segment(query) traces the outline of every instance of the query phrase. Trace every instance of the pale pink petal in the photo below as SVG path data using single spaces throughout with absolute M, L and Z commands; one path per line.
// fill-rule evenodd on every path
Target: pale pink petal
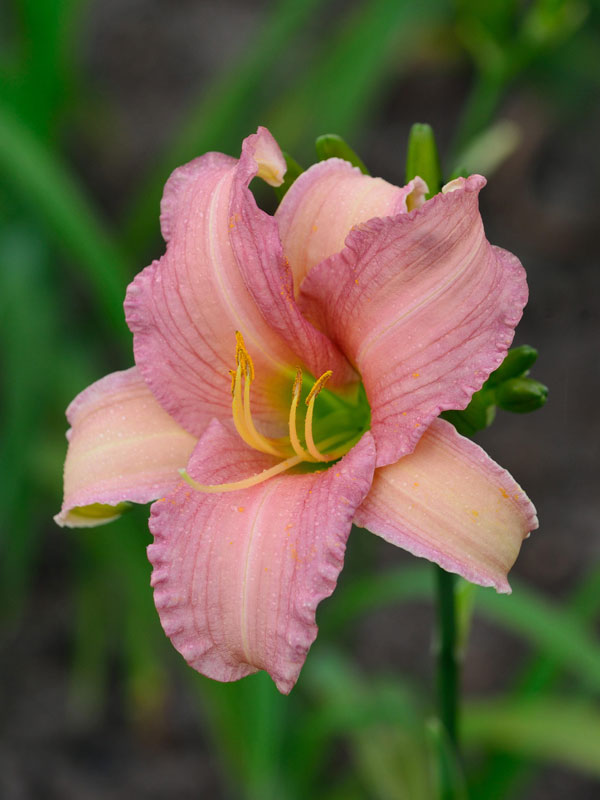
M 495 587 L 499 592 L 510 592 L 507 574 L 517 558 L 523 539 L 539 526 L 534 507 L 508 472 L 495 463 L 479 446 L 458 434 L 450 423 L 440 419 L 434 421 L 421 438 L 414 452 L 394 464 L 376 469 L 372 489 L 356 514 L 355 523 L 414 554 L 428 559 L 476 584 Z
M 341 159 L 334 158 L 317 163 L 300 175 L 286 194 L 275 214 L 285 254 L 292 268 L 296 294 L 306 274 L 317 264 L 328 257 L 342 250 L 346 238 L 352 227 L 373 218 L 406 212 L 406 198 L 413 190 L 421 199 L 421 191 L 425 184 L 419 178 L 402 188 L 396 187 L 382 179 L 364 175 L 358 168 Z
M 281 179 L 286 165 L 276 144 L 266 129 L 260 127 L 258 133 L 245 139 L 239 161 L 213 152 L 175 171 L 167 183 L 162 205 L 161 224 L 168 243 L 166 254 L 141 273 L 129 287 L 125 304 L 127 320 L 134 335 L 135 362 L 159 402 L 185 428 L 198 436 L 211 418 L 227 419 L 231 418 L 230 369 L 235 367 L 235 331 L 241 331 L 256 367 L 256 381 L 253 387 L 254 414 L 260 419 L 272 422 L 274 417 L 286 420 L 288 403 L 297 363 L 316 374 L 334 368 L 339 383 L 357 378 L 337 349 L 323 335 L 303 319 L 295 303 L 289 271 L 286 267 L 274 219 L 258 209 L 247 184 L 257 173 L 273 183 Z
M 524 270 L 516 257 L 487 243 L 478 209 L 478 193 L 486 180 L 480 176 L 472 176 L 449 194 L 438 194 L 414 212 L 370 221 L 349 234 L 345 251 L 314 268 L 303 284 L 301 304 L 307 315 L 337 343 L 360 372 L 372 410 L 372 429 L 378 452 L 378 466 L 393 463 L 412 450 L 424 430 L 443 409 L 464 409 L 473 394 L 504 358 L 528 297 Z
M 270 673 L 281 692 L 288 693 L 296 681 L 309 648 L 316 636 L 315 611 L 320 601 L 332 593 L 343 564 L 344 551 L 355 510 L 368 491 L 372 478 L 375 457 L 373 441 L 368 433 L 339 463 L 320 473 L 282 475 L 250 488 L 228 493 L 202 494 L 185 485 L 152 506 L 150 528 L 156 540 L 148 549 L 157 609 L 165 632 L 192 667 L 213 679 L 231 682 L 262 668 Z M 245 478 L 273 465 L 272 458 L 251 450 L 216 421 L 211 424 L 199 442 L 188 467 L 190 474 L 202 482 L 217 483 Z
M 180 480 L 177 470 L 185 466 L 197 440 L 175 422 L 160 406 L 135 368 L 110 374 L 90 386 L 77 396 L 67 409 L 67 418 L 71 426 L 67 434 L 69 442 L 64 472 L 64 499 L 61 511 L 55 518 L 58 524 L 70 527 L 89 526 L 108 522 L 120 515 L 119 504 L 128 501 L 139 503 L 149 502 L 172 490 Z

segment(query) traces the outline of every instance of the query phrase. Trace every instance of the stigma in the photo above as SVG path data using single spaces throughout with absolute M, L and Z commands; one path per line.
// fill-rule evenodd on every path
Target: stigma
M 282 459 L 278 464 L 257 474 L 236 482 L 211 485 L 202 484 L 194 480 L 184 468 L 179 470 L 181 477 L 195 490 L 206 493 L 228 492 L 247 488 L 265 481 L 302 463 L 325 463 L 338 459 L 348 448 L 340 450 L 339 446 L 346 437 L 342 432 L 320 441 L 317 445 L 314 440 L 313 421 L 315 404 L 319 394 L 332 375 L 332 370 L 326 371 L 315 381 L 305 400 L 306 410 L 304 418 L 303 444 L 298 432 L 299 405 L 302 391 L 303 377 L 302 371 L 298 367 L 292 389 L 292 394 L 288 420 L 288 435 L 278 439 L 267 437 L 257 429 L 252 416 L 250 393 L 251 385 L 255 378 L 254 364 L 246 347 L 242 333 L 236 330 L 235 369 L 231 370 L 232 415 L 236 430 L 242 440 L 253 449 Z

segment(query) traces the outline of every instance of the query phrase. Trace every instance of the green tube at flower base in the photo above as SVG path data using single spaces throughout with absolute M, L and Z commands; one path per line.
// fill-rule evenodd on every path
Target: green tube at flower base
M 369 171 L 363 161 L 358 155 L 342 137 L 336 134 L 325 134 L 318 137 L 315 143 L 315 147 L 319 162 L 331 158 L 339 158 L 344 160 L 359 168 L 364 175 L 370 175 Z

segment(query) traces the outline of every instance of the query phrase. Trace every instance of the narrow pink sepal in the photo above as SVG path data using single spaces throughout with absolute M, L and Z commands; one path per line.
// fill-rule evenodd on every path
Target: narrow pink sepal
M 168 243 L 165 255 L 138 275 L 128 289 L 125 304 L 127 322 L 133 333 L 136 364 L 159 402 L 184 428 L 198 436 L 213 417 L 226 421 L 231 418 L 230 369 L 235 366 L 235 331 L 241 331 L 256 368 L 256 380 L 253 385 L 253 414 L 267 424 L 274 424 L 279 413 L 284 428 L 287 420 L 287 402 L 282 403 L 282 396 L 288 397 L 297 363 L 313 371 L 335 369 L 338 382 L 357 378 L 346 361 L 326 337 L 304 320 L 294 300 L 289 272 L 285 265 L 275 220 L 258 209 L 247 184 L 258 173 L 276 183 L 286 166 L 275 140 L 263 127 L 244 141 L 239 161 L 212 152 L 176 170 L 167 183 L 162 205 L 161 224 Z
M 67 418 L 71 426 L 67 434 L 69 442 L 64 472 L 64 499 L 61 511 L 54 518 L 59 525 L 73 527 L 94 525 L 109 521 L 119 515 L 98 517 L 81 515 L 72 510 L 96 504 L 115 506 L 124 501 L 147 503 L 172 490 L 179 481 L 178 469 L 186 464 L 197 440 L 180 426 L 160 407 L 135 367 L 125 371 L 113 373 L 92 384 L 77 396 L 67 409 Z
M 337 343 L 361 374 L 372 410 L 372 432 L 376 441 L 379 466 L 393 463 L 413 450 L 423 431 L 442 410 L 464 408 L 492 371 L 501 363 L 511 342 L 528 296 L 524 270 L 516 257 L 487 243 L 478 209 L 478 194 L 486 179 L 475 175 L 464 181 L 449 194 L 439 194 L 411 213 L 371 220 L 350 233 L 345 250 L 314 268 L 304 282 L 300 304 L 308 317 Z
M 367 493 L 373 476 L 375 455 L 372 437 L 368 433 L 340 462 L 322 473 L 284 474 L 253 487 L 229 493 L 203 494 L 182 483 L 172 494 L 152 506 L 150 526 L 156 542 L 148 547 L 156 604 L 164 630 L 178 650 L 193 668 L 213 679 L 231 682 L 260 669 L 268 670 L 280 691 L 287 694 L 296 682 L 307 653 L 318 632 L 314 617 L 318 603 L 333 592 L 343 561 L 345 546 L 355 511 Z M 242 479 L 271 466 L 274 460 L 247 447 L 216 421 L 204 432 L 187 468 L 195 479 L 211 484 Z
M 285 195 L 275 214 L 285 254 L 292 268 L 296 294 L 304 278 L 313 267 L 325 259 L 343 249 L 345 240 L 352 227 L 375 217 L 387 216 L 406 211 L 406 197 L 414 187 L 413 183 L 403 188 L 396 187 L 380 178 L 375 178 L 362 174 L 360 170 L 344 160 L 333 158 L 315 164 L 300 175 Z
M 498 592 L 511 592 L 506 576 L 517 558 L 523 539 L 538 526 L 535 508 L 509 473 L 498 465 L 476 444 L 458 434 L 450 423 L 437 418 L 420 439 L 413 453 L 390 465 L 376 469 L 372 489 L 356 514 L 355 523 L 418 556 L 424 557 L 476 584 L 495 587 Z

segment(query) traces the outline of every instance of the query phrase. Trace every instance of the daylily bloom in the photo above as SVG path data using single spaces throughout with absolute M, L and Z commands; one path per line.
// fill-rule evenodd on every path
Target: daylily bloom
M 462 409 L 504 358 L 528 295 L 524 271 L 516 257 L 487 243 L 478 209 L 478 193 L 486 181 L 479 175 L 454 181 L 425 203 L 426 185 L 419 177 L 403 188 L 364 175 L 345 161 L 331 159 L 312 166 L 295 181 L 273 217 L 259 209 L 247 185 L 256 175 L 272 185 L 281 184 L 286 165 L 276 142 L 265 128 L 244 140 L 240 160 L 211 152 L 176 170 L 166 184 L 160 212 L 167 253 L 138 275 L 128 289 L 124 310 L 134 337 L 135 367 L 105 377 L 82 392 L 66 411 L 71 426 L 65 472 L 65 496 L 59 525 L 95 525 L 119 516 L 125 502 L 154 502 L 149 525 L 155 540 L 148 548 L 156 604 L 165 632 L 193 668 L 217 680 L 232 681 L 264 668 L 284 693 L 292 689 L 316 633 L 315 608 L 335 588 L 352 522 L 477 584 L 509 592 L 507 577 L 524 537 L 538 525 L 533 507 L 511 476 L 439 416 L 443 409 Z

